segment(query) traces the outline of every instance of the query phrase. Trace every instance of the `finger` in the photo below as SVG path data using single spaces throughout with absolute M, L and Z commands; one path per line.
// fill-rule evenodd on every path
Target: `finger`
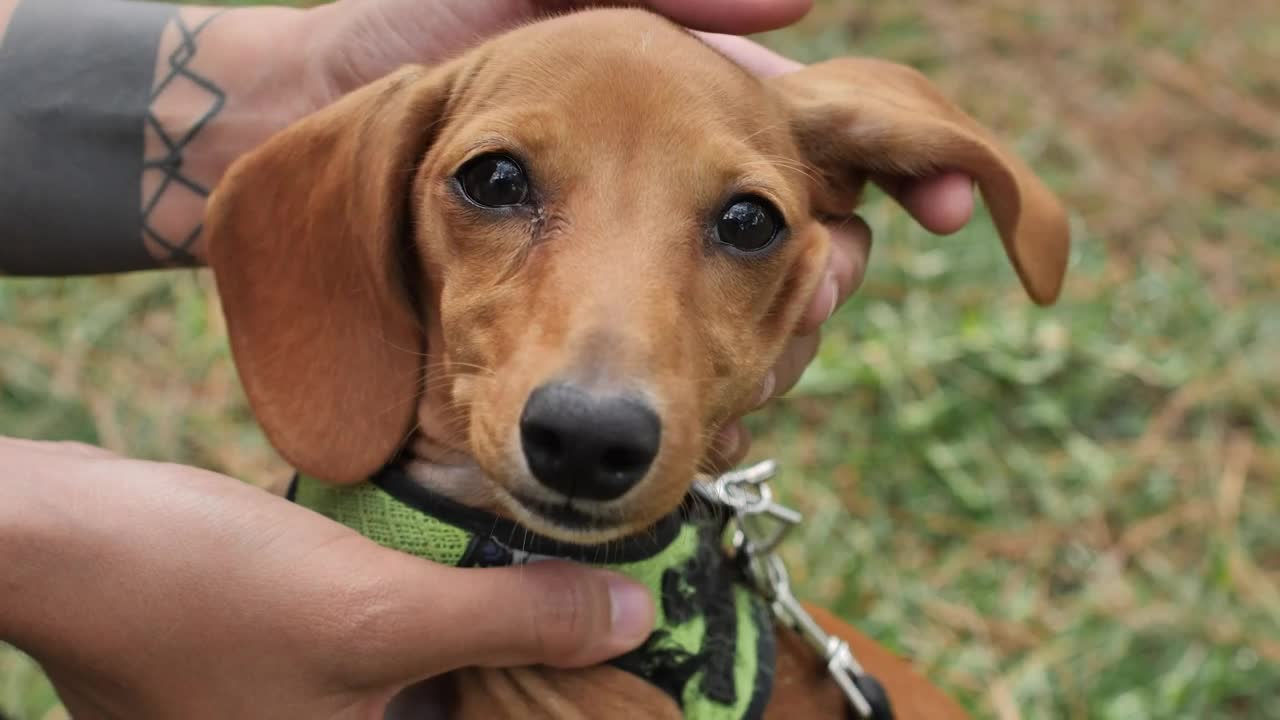
M 379 656 L 376 676 L 396 682 L 408 683 L 465 666 L 517 666 L 543 664 L 558 667 L 580 667 L 599 663 L 638 647 L 654 629 L 655 609 L 648 590 L 618 574 L 558 561 L 549 561 L 508 568 L 458 569 L 429 564 L 406 555 L 406 574 L 397 577 L 396 601 L 378 621 L 392 633 L 378 642 Z
M 798 21 L 812 8 L 812 0 L 644 0 L 643 5 L 673 20 L 696 30 L 743 35 L 777 29 Z
M 750 432 L 740 420 L 735 420 L 723 428 L 713 440 L 710 452 L 708 454 L 708 471 L 712 473 L 719 473 L 724 472 L 738 465 L 744 460 L 750 449 L 752 438 Z
M 698 34 L 702 39 L 750 72 L 764 78 L 772 77 L 801 69 L 803 64 L 776 53 L 755 42 L 739 36 L 703 32 Z
M 49 444 L 50 450 L 83 459 L 98 459 L 117 458 L 116 454 L 100 447 L 73 441 L 62 441 Z
M 934 176 L 916 179 L 896 178 L 881 178 L 876 181 L 892 196 L 924 227 L 931 232 L 944 235 L 953 233 L 964 227 L 971 219 L 974 209 L 973 180 L 963 173 L 952 171 Z
M 0 437 L 0 446 L 7 446 L 12 448 L 84 459 L 101 459 L 117 457 L 114 453 L 99 447 L 73 441 L 41 441 L 16 438 Z
M 816 332 L 812 334 L 794 338 L 789 342 L 774 367 L 777 382 L 773 397 L 785 395 L 796 385 L 807 367 L 813 360 L 820 345 L 820 334 Z
M 319 5 L 307 16 L 316 23 L 310 32 L 334 44 L 326 50 L 318 69 L 324 89 L 315 100 L 321 108 L 346 93 L 411 62 L 431 64 L 447 59 L 487 38 L 543 16 L 567 10 L 612 4 L 604 0 L 441 0 L 428 4 L 417 0 L 346 0 L 336 3 Z M 813 0 L 648 0 L 640 4 L 696 30 L 746 34 L 779 28 L 801 18 L 810 8 Z
M 851 216 L 846 222 L 830 227 L 831 246 L 825 275 L 809 305 L 797 325 L 796 334 L 802 336 L 814 333 L 857 289 L 864 279 L 872 244 L 872 234 L 866 222 L 857 216 Z

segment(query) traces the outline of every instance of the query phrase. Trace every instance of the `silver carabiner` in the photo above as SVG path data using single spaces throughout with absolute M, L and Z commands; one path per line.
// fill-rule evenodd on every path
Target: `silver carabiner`
M 783 540 L 791 528 L 803 521 L 800 513 L 775 501 L 772 489 L 768 482 L 777 472 L 777 463 L 773 460 L 767 460 L 743 469 L 724 473 L 708 483 L 697 483 L 694 488 L 706 498 L 724 505 L 734 512 L 739 534 L 735 536 L 735 546 L 752 554 L 762 555 L 771 551 Z M 774 522 L 774 527 L 764 527 L 764 519 Z
M 767 483 L 777 472 L 777 461 L 766 460 L 749 467 L 728 472 L 716 477 L 709 483 L 697 483 L 694 488 L 708 498 L 726 505 L 737 513 L 751 515 L 765 512 L 772 501 L 772 493 Z
M 748 578 L 756 591 L 767 602 L 776 620 L 796 633 L 821 656 L 834 680 L 859 717 L 868 720 L 874 716 L 875 710 L 857 682 L 861 679 L 871 682 L 873 690 L 878 686 L 855 659 L 848 643 L 826 632 L 803 607 L 792 591 L 789 574 L 781 557 L 772 553 L 788 532 L 803 520 L 800 513 L 776 502 L 768 482 L 777 472 L 777 463 L 767 460 L 753 466 L 721 475 L 708 482 L 695 482 L 694 489 L 705 498 L 728 508 L 733 512 L 733 548 L 741 555 Z M 776 523 L 771 532 L 761 527 L 765 518 Z

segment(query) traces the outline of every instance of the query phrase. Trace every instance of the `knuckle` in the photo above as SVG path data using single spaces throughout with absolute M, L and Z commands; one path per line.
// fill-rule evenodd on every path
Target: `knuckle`
M 587 647 L 593 635 L 604 632 L 606 628 L 597 626 L 603 618 L 599 611 L 602 604 L 607 605 L 607 599 L 602 603 L 602 597 L 607 591 L 597 587 L 598 583 L 582 578 L 572 578 L 558 568 L 542 574 L 537 602 L 531 604 L 530 632 L 535 650 L 544 662 L 551 664 L 570 662 Z
M 828 223 L 831 240 L 830 257 L 828 266 L 836 281 L 837 289 L 837 305 L 842 304 L 858 289 L 864 278 L 873 242 L 871 229 L 863 218 L 855 214 Z
M 785 395 L 798 384 L 806 369 L 815 359 L 820 343 L 821 334 L 819 330 L 796 339 L 778 360 L 777 367 L 778 382 L 774 397 Z
M 872 230 L 866 220 L 861 215 L 852 214 L 847 223 L 847 227 L 852 236 L 865 243 L 870 243 L 873 236 Z
M 873 233 L 869 225 L 859 214 L 849 214 L 829 223 L 832 238 L 842 247 L 860 248 L 871 243 Z
M 308 622 L 299 623 L 299 627 L 306 628 L 307 637 L 299 640 L 321 650 L 312 658 L 321 666 L 316 669 L 327 675 L 341 678 L 344 683 L 359 684 L 366 674 L 380 668 L 382 662 L 393 654 L 402 640 L 397 633 L 404 619 L 396 617 L 396 605 L 388 583 L 371 581 L 367 578 L 352 578 L 349 582 L 331 585 L 326 588 L 322 606 L 314 608 Z
M 806 337 L 802 345 L 803 349 L 803 359 L 802 368 L 810 364 L 816 356 L 821 343 L 822 332 L 820 328 L 810 335 Z

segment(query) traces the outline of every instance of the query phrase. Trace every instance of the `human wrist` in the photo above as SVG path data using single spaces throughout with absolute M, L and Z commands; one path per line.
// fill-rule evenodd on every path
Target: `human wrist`
M 208 7 L 185 7 L 165 31 L 156 60 L 153 102 L 149 112 L 142 189 L 145 243 L 152 256 L 165 265 L 205 264 L 202 224 L 206 199 L 233 161 L 313 109 L 304 82 L 308 40 L 304 25 L 305 11 L 282 7 L 260 7 L 225 10 Z
M 309 59 L 307 34 L 299 21 L 306 11 L 274 6 L 227 10 L 137 1 L 66 0 L 0 0 L 0 18 L 6 32 L 0 43 L 0 165 L 21 170 L 23 181 L 0 186 L 0 273 L 54 276 L 119 272 L 203 264 L 202 224 L 208 193 L 235 158 L 309 110 L 310 95 L 299 80 Z

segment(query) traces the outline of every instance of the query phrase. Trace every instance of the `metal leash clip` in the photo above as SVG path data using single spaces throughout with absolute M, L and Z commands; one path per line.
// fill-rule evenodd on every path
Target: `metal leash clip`
M 864 720 L 892 720 L 893 715 L 886 694 L 880 684 L 861 667 L 846 642 L 824 631 L 802 605 L 792 592 L 789 574 L 781 557 L 773 552 L 791 529 L 802 521 L 801 513 L 776 502 L 768 482 L 777 474 L 777 463 L 771 459 L 749 467 L 724 473 L 708 482 L 694 483 L 694 489 L 705 499 L 724 506 L 733 512 L 733 546 L 743 559 L 749 579 L 763 598 L 768 602 L 776 620 L 796 632 L 825 660 L 828 670 L 858 716 Z

